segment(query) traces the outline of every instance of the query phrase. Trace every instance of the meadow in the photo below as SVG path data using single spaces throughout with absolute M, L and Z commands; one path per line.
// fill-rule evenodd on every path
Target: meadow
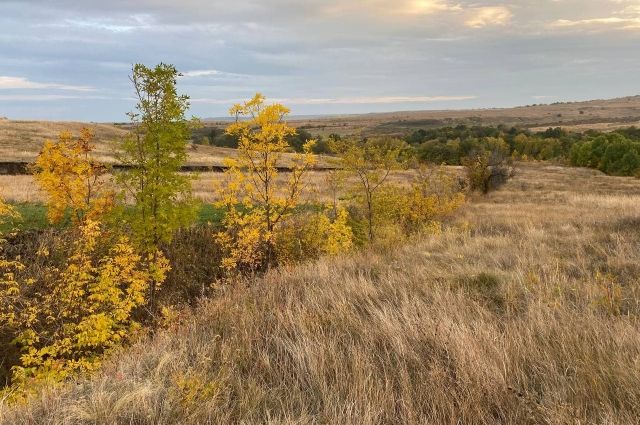
M 5 200 L 15 205 L 22 216 L 19 226 L 21 230 L 46 229 L 51 225 L 47 220 L 46 194 L 39 187 L 32 175 L 0 175 L 0 198 Z M 221 172 L 203 172 L 201 173 L 184 173 L 192 179 L 192 192 L 194 197 L 200 204 L 198 216 L 198 222 L 202 223 L 211 222 L 218 225 L 221 217 L 220 209 L 212 205 L 220 199 L 217 191 L 225 182 L 228 176 Z M 301 201 L 306 204 L 331 203 L 333 194 L 327 184 L 327 172 L 320 170 L 308 172 L 304 193 Z M 402 187 L 408 187 L 418 176 L 415 170 L 399 170 L 392 172 L 387 181 L 391 185 Z M 464 174 L 462 167 L 451 166 L 446 168 L 448 175 L 463 178 Z M 277 186 L 283 188 L 289 174 L 285 172 L 278 175 Z M 357 184 L 356 178 L 351 176 L 346 179 L 344 186 L 351 187 Z
M 408 120 L 402 137 L 355 134 L 316 139 L 287 122 L 288 108 L 259 94 L 231 107 L 225 132 L 193 133 L 202 128 L 187 117 L 189 98 L 176 93 L 178 69 L 164 62 L 152 68 L 136 63 L 129 78 L 138 96 L 137 111 L 109 142 L 114 127 L 74 128 L 40 144 L 33 132 L 19 161 L 30 161 L 30 175 L 0 177 L 0 424 L 110 424 L 309 423 L 398 424 L 443 423 L 487 424 L 634 423 L 640 411 L 640 358 L 637 245 L 640 153 L 638 130 L 633 127 L 608 133 L 570 133 L 558 128 L 534 134 L 525 128 L 457 125 L 411 130 Z M 612 110 L 634 111 L 631 99 L 604 101 Z M 561 106 L 579 116 L 588 114 L 574 103 Z
M 44 391 L 27 405 L 0 406 L 0 424 L 145 424 L 266 423 L 307 424 L 327 423 L 380 424 L 456 423 L 473 424 L 635 424 L 640 413 L 640 348 L 637 258 L 640 182 L 634 178 L 610 177 L 593 170 L 529 163 L 520 165 L 514 178 L 499 190 L 485 196 L 474 196 L 449 222 L 442 233 L 421 236 L 399 245 L 374 247 L 352 254 L 274 270 L 240 285 L 225 286 L 192 310 L 184 310 L 170 327 L 112 355 L 97 375 Z

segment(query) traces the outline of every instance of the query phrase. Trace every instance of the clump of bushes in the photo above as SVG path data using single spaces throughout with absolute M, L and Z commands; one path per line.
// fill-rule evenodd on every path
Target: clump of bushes
M 456 127 L 447 127 L 425 130 L 418 130 L 405 138 L 421 161 L 438 164 L 459 165 L 467 165 L 485 152 L 491 153 L 496 151 L 496 144 L 502 145 L 499 150 L 506 157 L 512 157 L 524 160 L 553 160 L 577 166 L 594 168 L 611 175 L 634 176 L 639 174 L 640 166 L 640 130 L 634 126 L 608 133 L 589 131 L 582 133 L 572 133 L 559 128 L 550 128 L 542 132 L 534 133 L 528 130 L 514 127 L 508 128 L 503 126 L 491 127 L 461 125 Z M 483 191 L 483 185 L 479 184 L 475 189 Z M 476 181 L 488 180 L 480 177 Z
M 68 221 L 68 225 L 46 232 L 0 236 L 0 331 L 2 375 L 7 384 L 5 393 L 15 400 L 37 389 L 41 385 L 99 369 L 104 356 L 174 315 L 176 305 L 196 302 L 200 296 L 214 294 L 217 282 L 236 283 L 275 267 L 348 252 L 359 245 L 386 244 L 419 232 L 440 232 L 442 221 L 465 201 L 459 184 L 442 170 L 419 171 L 409 187 L 392 185 L 389 178 L 395 170 L 407 169 L 412 152 L 405 142 L 394 137 L 345 141 L 333 136 L 330 143 L 340 167 L 327 175 L 335 197 L 331 205 L 303 202 L 307 173 L 315 166 L 314 139 L 300 144 L 298 132 L 284 121 L 290 110 L 281 104 L 268 105 L 261 94 L 230 109 L 236 120 L 225 133 L 237 141 L 238 157 L 227 160 L 227 181 L 219 189 L 217 206 L 225 210 L 220 225 L 195 225 L 195 207 L 188 176 L 178 173 L 186 158 L 187 142 L 194 123 L 185 119 L 189 98 L 176 93 L 177 72 L 172 65 L 161 64 L 156 67 L 134 66 L 132 80 L 139 98 L 138 112 L 130 114 L 133 124 L 131 133 L 122 141 L 120 160 L 129 167 L 110 178 L 106 168 L 91 159 L 93 135 L 85 129 L 79 138 L 64 132 L 56 142 L 48 141 L 33 167 L 36 179 L 49 198 L 49 222 Z M 15 209 L 0 200 L 0 229 L 19 218 Z M 285 159 L 289 170 L 284 183 L 278 178 Z M 8 237 L 14 238 L 12 247 L 1 241 Z M 347 188 L 348 178 L 357 184 Z M 338 199 L 343 189 L 349 196 Z
M 638 175 L 640 168 L 640 141 L 630 139 L 623 134 L 615 133 L 600 135 L 590 140 L 583 141 L 574 145 L 571 149 L 569 155 L 571 165 L 593 168 L 597 169 L 611 175 L 629 176 Z
M 469 184 L 470 190 L 480 192 L 485 194 L 500 187 L 508 181 L 515 174 L 515 169 L 510 158 L 505 156 L 501 151 L 494 151 L 492 152 L 483 152 L 472 155 L 463 161 L 466 171 Z

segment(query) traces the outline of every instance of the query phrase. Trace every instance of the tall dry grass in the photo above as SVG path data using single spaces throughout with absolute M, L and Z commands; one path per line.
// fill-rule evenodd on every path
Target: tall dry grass
M 114 356 L 98 376 L 47 391 L 24 406 L 0 407 L 0 424 L 467 424 L 636 424 L 640 416 L 639 237 L 640 184 L 636 180 L 605 177 L 592 171 L 526 164 L 511 182 L 488 197 L 474 200 L 457 219 L 455 230 L 420 239 L 391 251 L 367 251 L 348 258 L 326 259 L 305 266 L 271 272 L 261 280 L 219 289 L 219 293 L 168 329 Z

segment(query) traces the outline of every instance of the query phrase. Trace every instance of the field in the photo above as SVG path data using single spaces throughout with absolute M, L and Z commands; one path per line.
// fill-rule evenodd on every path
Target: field
M 381 247 L 338 258 L 326 258 L 310 264 L 273 271 L 247 284 L 220 288 L 217 295 L 181 317 L 180 323 L 115 355 L 98 376 L 46 392 L 27 405 L 0 408 L 0 424 L 198 424 L 213 423 L 356 424 L 408 424 L 429 423 L 472 424 L 635 424 L 640 414 L 640 348 L 638 264 L 640 180 L 605 176 L 596 171 L 539 164 L 520 164 L 516 177 L 488 197 L 473 197 L 442 234 L 419 237 L 403 246 Z
M 617 99 L 518 107 L 514 108 L 466 110 L 399 112 L 361 115 L 331 116 L 308 119 L 292 118 L 291 124 L 316 136 L 327 136 L 333 133 L 341 135 L 403 135 L 419 129 L 461 124 L 474 125 L 515 125 L 540 130 L 558 126 L 577 131 L 590 129 L 607 131 L 640 124 L 640 96 Z M 31 121 L 15 121 L 0 118 L 0 161 L 33 161 L 46 139 L 55 139 L 60 131 L 67 130 L 77 133 L 84 125 L 92 128 L 96 134 L 96 157 L 106 163 L 115 163 L 113 144 L 126 134 L 126 126 L 103 123 L 86 123 Z M 193 145 L 189 153 L 188 166 L 222 166 L 224 157 L 236 155 L 232 149 Z M 205 127 L 225 128 L 229 121 L 204 120 Z
M 127 135 L 127 129 L 110 124 L 67 122 L 27 121 L 14 121 L 0 118 L 0 162 L 31 162 L 37 157 L 46 139 L 56 140 L 61 131 L 70 131 L 77 135 L 84 126 L 93 130 L 95 137 L 95 147 L 93 155 L 96 159 L 106 164 L 116 164 L 117 142 Z M 191 145 L 188 152 L 187 166 L 223 167 L 226 157 L 235 157 L 236 153 L 234 149 L 207 146 Z M 321 158 L 320 165 L 324 164 Z
M 604 131 L 640 124 L 640 96 L 615 99 L 525 106 L 510 108 L 493 108 L 469 110 L 414 111 L 331 117 L 299 120 L 292 122 L 296 127 L 303 128 L 311 133 L 326 136 L 332 133 L 343 135 L 355 134 L 370 135 L 388 134 L 393 135 L 401 135 L 420 129 L 462 124 L 471 125 L 496 125 L 519 126 L 544 130 L 550 127 L 560 127 L 578 130 L 582 127 Z
M 47 201 L 45 194 L 41 191 L 32 175 L 0 175 L 0 198 L 16 204 L 41 204 Z M 217 200 L 216 191 L 226 178 L 224 173 L 216 172 L 193 173 L 194 179 L 192 186 L 194 197 L 204 202 L 213 202 Z M 307 174 L 308 180 L 304 193 L 303 202 L 330 202 L 332 196 L 326 182 L 326 171 L 312 171 Z M 406 171 L 393 171 L 386 182 L 391 184 L 404 186 L 417 176 L 411 169 Z M 462 167 L 447 167 L 450 173 L 456 175 L 462 175 Z M 287 173 L 282 173 L 277 180 L 279 186 L 286 181 L 288 177 Z M 348 187 L 357 183 L 355 178 L 351 177 L 343 184 Z

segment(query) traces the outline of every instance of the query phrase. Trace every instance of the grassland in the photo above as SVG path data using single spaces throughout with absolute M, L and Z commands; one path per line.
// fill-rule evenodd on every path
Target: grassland
M 106 164 L 117 164 L 117 143 L 128 134 L 125 127 L 107 124 L 71 122 L 23 121 L 14 121 L 0 118 L 0 162 L 33 162 L 47 139 L 56 140 L 60 132 L 69 131 L 77 135 L 83 127 L 90 128 L 95 134 L 95 147 L 93 155 L 96 159 Z M 235 149 L 194 145 L 189 145 L 187 166 L 224 167 L 224 159 L 237 156 Z M 321 157 L 320 164 L 324 162 Z M 287 159 L 285 156 L 285 167 Z
M 402 135 L 418 129 L 460 124 L 475 125 L 515 125 L 540 130 L 558 126 L 577 131 L 589 129 L 606 131 L 640 124 L 640 95 L 624 98 L 517 107 L 467 110 L 417 111 L 322 117 L 310 119 L 292 119 L 291 124 L 298 128 L 305 129 L 315 136 L 327 136 L 333 133 L 343 135 Z M 46 139 L 55 139 L 60 131 L 67 130 L 77 133 L 84 125 L 92 128 L 96 135 L 96 157 L 106 163 L 115 163 L 114 144 L 127 133 L 127 126 L 102 123 L 56 122 L 36 121 L 15 121 L 0 118 L 0 161 L 33 161 Z M 231 149 L 204 146 L 192 146 L 187 166 L 222 166 L 224 157 L 235 156 L 235 151 Z M 204 126 L 222 128 L 228 125 L 228 121 L 207 120 Z
M 16 205 L 23 219 L 20 228 L 24 230 L 46 228 L 48 225 L 46 217 L 46 196 L 39 188 L 33 176 L 29 175 L 0 175 L 0 198 Z M 211 204 L 217 200 L 216 191 L 225 181 L 226 177 L 224 173 L 216 172 L 195 173 L 192 188 L 194 197 L 203 203 L 199 217 L 199 222 L 218 222 L 222 214 Z M 307 174 L 308 181 L 303 196 L 302 203 L 309 203 L 328 202 L 332 201 L 332 195 L 326 181 L 326 171 L 312 171 Z M 413 170 L 392 172 L 387 182 L 399 186 L 408 185 L 416 175 Z M 277 177 L 278 187 L 285 187 L 284 183 L 289 177 L 287 173 L 283 173 Z M 343 191 L 351 186 L 358 184 L 354 176 L 343 182 Z M 450 173 L 459 175 L 463 172 L 461 167 L 447 167 Z
M 327 258 L 301 267 L 277 270 L 242 285 L 221 288 L 192 312 L 185 312 L 177 323 L 114 356 L 97 376 L 47 391 L 28 404 L 11 408 L 0 406 L 0 424 L 219 424 L 223 423 L 342 424 L 635 424 L 640 414 L 640 308 L 638 246 L 640 181 L 630 178 L 607 177 L 595 171 L 538 164 L 522 164 L 515 178 L 500 190 L 486 197 L 473 199 L 450 224 L 451 231 L 419 238 L 404 246 L 383 247 L 341 258 Z
M 292 123 L 299 128 L 303 128 L 311 133 L 325 136 L 334 133 L 342 135 L 361 134 L 366 136 L 386 134 L 393 135 L 401 135 L 420 129 L 462 124 L 471 125 L 498 125 L 517 126 L 544 130 L 549 127 L 561 127 L 574 130 L 589 129 L 608 131 L 633 125 L 640 125 L 640 96 L 615 99 L 533 105 L 510 108 L 492 108 L 468 110 L 448 110 L 395 112 L 298 120 Z

